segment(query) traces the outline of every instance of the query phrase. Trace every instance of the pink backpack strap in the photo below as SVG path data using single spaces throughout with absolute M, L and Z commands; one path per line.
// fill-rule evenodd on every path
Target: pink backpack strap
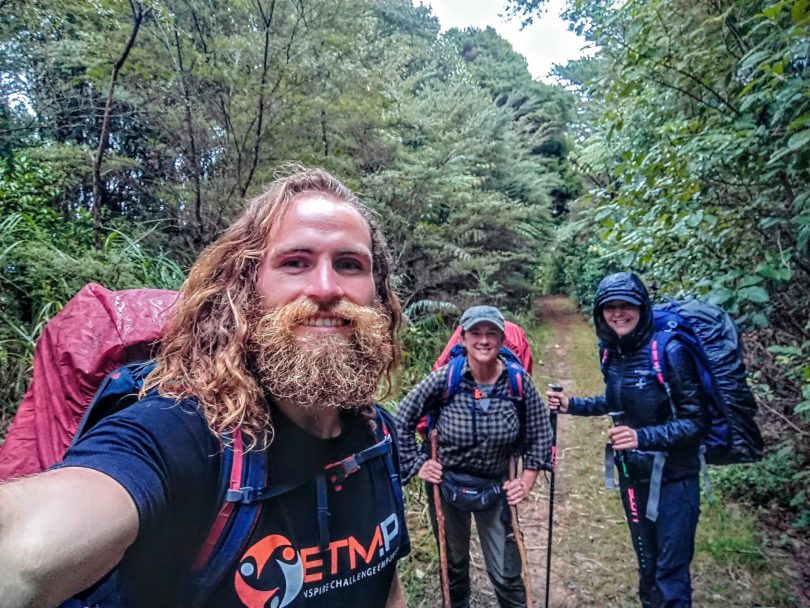
M 666 387 L 667 384 L 664 378 L 662 369 L 658 343 L 657 339 L 653 339 L 651 345 L 651 351 L 653 366 L 657 379 L 660 385 Z
M 207 563 L 218 543 L 228 522 L 236 503 L 232 502 L 224 502 L 221 507 L 195 560 L 193 568 L 198 571 Z M 234 431 L 232 448 L 233 454 L 228 490 L 239 490 L 242 485 L 242 478 L 244 451 L 242 432 L 238 429 Z

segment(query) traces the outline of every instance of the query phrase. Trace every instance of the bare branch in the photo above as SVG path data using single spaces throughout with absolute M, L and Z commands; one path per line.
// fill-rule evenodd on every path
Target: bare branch
M 110 77 L 106 104 L 103 117 L 97 152 L 93 167 L 93 213 L 94 235 L 97 248 L 101 246 L 101 208 L 104 202 L 105 195 L 101 172 L 105 152 L 108 145 L 109 132 L 115 88 L 119 73 L 133 47 L 142 23 L 151 11 L 151 7 L 145 10 L 140 3 L 130 0 L 133 20 L 129 37 L 120 55 L 113 65 Z

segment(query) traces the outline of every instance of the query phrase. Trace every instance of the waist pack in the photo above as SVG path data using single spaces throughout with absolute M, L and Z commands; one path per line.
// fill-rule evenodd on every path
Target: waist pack
M 442 473 L 442 481 L 440 489 L 445 502 L 461 511 L 480 511 L 492 507 L 503 496 L 502 484 L 490 478 L 482 477 L 456 471 L 446 470 Z

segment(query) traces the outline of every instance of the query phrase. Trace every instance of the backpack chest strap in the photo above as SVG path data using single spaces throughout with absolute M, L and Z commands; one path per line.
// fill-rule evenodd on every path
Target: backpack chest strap
M 339 461 L 329 464 L 324 467 L 324 471 L 328 479 L 332 484 L 336 491 L 340 491 L 346 478 L 359 470 L 361 465 L 370 460 L 376 457 L 381 456 L 391 451 L 392 439 L 390 435 L 386 435 L 382 440 L 358 453 L 352 455 Z
M 336 491 L 340 491 L 346 478 L 359 470 L 362 464 L 378 456 L 382 456 L 391 450 L 392 441 L 391 436 L 387 435 L 379 442 L 361 451 L 336 462 L 326 465 L 321 473 L 317 474 L 316 479 L 322 476 L 331 483 Z M 232 488 L 227 491 L 225 497 L 225 503 L 236 503 L 247 505 L 258 503 L 284 494 L 310 482 L 311 478 L 297 482 L 285 484 L 272 483 L 263 487 L 248 487 Z

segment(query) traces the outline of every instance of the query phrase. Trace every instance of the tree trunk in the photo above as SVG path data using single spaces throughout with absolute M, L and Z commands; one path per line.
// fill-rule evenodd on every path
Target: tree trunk
M 151 9 L 145 9 L 141 3 L 130 1 L 133 19 L 132 27 L 129 37 L 121 54 L 113 65 L 99 139 L 99 143 L 93 167 L 93 206 L 92 210 L 95 246 L 100 249 L 102 240 L 101 209 L 104 203 L 105 193 L 101 172 L 104 156 L 108 143 L 111 116 L 114 91 L 119 73 L 134 45 L 138 32 L 143 21 Z

